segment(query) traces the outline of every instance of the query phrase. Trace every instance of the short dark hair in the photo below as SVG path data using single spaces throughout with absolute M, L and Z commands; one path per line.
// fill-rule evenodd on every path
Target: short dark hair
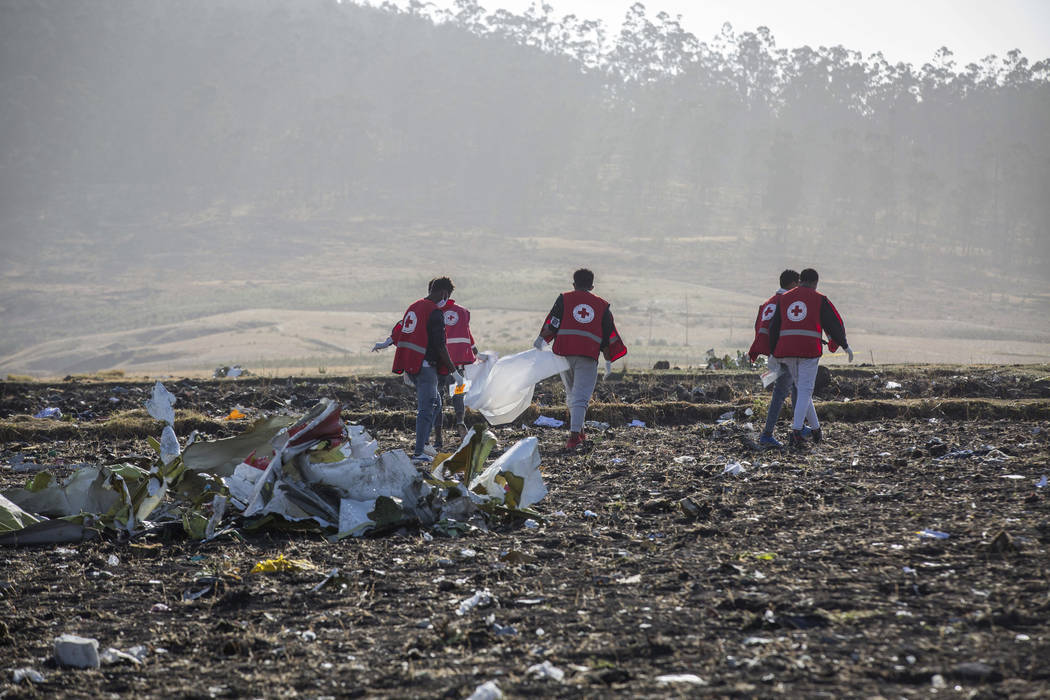
M 798 272 L 792 269 L 785 269 L 780 275 L 779 282 L 781 288 L 785 289 L 798 284 L 800 277 Z
M 816 270 L 811 268 L 805 268 L 800 274 L 800 282 L 814 284 L 818 282 L 819 276 Z
M 573 279 L 574 287 L 581 289 L 589 289 L 593 288 L 594 274 L 590 269 L 582 268 L 575 271 L 573 275 Z
M 454 286 L 450 278 L 446 277 L 439 277 L 431 280 L 428 286 L 428 293 L 432 294 L 436 291 L 446 291 L 450 296 L 454 290 Z

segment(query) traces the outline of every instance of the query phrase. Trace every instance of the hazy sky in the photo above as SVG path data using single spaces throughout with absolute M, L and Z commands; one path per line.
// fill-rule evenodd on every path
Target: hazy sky
M 959 68 L 993 53 L 1001 56 L 1017 47 L 1033 62 L 1050 57 L 1050 0 L 790 0 L 644 0 L 650 18 L 660 11 L 682 16 L 682 26 L 703 41 L 713 37 L 727 20 L 738 30 L 752 30 L 763 24 L 771 29 L 779 47 L 792 48 L 803 45 L 842 45 L 866 54 L 881 50 L 890 62 L 904 61 L 919 65 L 928 61 L 939 47 L 948 46 L 955 54 Z M 603 19 L 608 27 L 618 29 L 631 0 L 547 0 L 558 15 L 573 14 L 590 19 Z M 533 0 L 481 0 L 480 4 L 490 11 L 500 7 L 521 13 Z M 433 0 L 435 5 L 448 7 L 452 0 Z

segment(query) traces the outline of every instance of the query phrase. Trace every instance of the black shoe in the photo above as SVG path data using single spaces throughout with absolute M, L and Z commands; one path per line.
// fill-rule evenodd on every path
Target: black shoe
M 820 428 L 812 430 L 811 435 L 814 443 L 818 443 L 822 442 L 822 429 Z
M 788 442 L 789 448 L 793 450 L 805 450 L 805 441 L 800 430 L 792 430 L 789 435 Z

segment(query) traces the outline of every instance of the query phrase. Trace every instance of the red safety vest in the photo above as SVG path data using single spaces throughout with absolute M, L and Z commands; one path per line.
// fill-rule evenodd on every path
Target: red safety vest
M 781 296 L 778 292 L 771 297 L 759 307 L 755 323 L 755 337 L 748 354 L 752 362 L 760 355 L 770 355 L 769 338 L 769 326 L 776 311 L 777 302 Z
M 781 294 L 779 299 L 780 329 L 774 356 L 778 358 L 789 357 L 801 357 L 806 358 L 822 356 L 822 327 L 820 321 L 821 306 L 826 298 L 814 289 L 800 286 Z
M 557 332 L 553 346 L 554 353 L 565 356 L 573 355 L 590 357 L 596 360 L 600 354 L 604 354 L 607 360 L 612 361 L 620 358 L 628 352 L 615 328 L 608 339 L 608 343 L 603 349 L 602 319 L 609 305 L 606 301 L 588 291 L 574 290 L 562 294 L 563 306 L 562 317 L 555 328 L 552 319 L 548 318 L 548 322 Z
M 470 312 L 457 304 L 450 298 L 441 308 L 444 315 L 447 348 L 454 363 L 458 366 L 468 365 L 474 363 L 476 359 L 474 348 L 475 343 L 469 328 Z
M 391 336 L 397 347 L 393 363 L 392 371 L 397 374 L 405 372 L 416 375 L 420 370 L 425 356 L 428 343 L 427 322 L 431 313 L 438 308 L 436 304 L 428 299 L 424 298 L 413 303 L 406 312 L 401 322 L 394 327 Z

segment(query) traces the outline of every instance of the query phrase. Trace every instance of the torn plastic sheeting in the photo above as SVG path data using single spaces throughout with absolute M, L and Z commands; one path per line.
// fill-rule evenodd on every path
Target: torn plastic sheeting
M 525 508 L 543 499 L 547 493 L 547 489 L 539 470 L 540 460 L 537 437 L 532 436 L 517 442 L 471 482 L 469 488 L 476 493 L 481 488 L 490 496 L 506 503 L 512 507 Z
M 480 412 L 492 425 L 502 425 L 513 421 L 531 405 L 535 385 L 542 380 L 569 369 L 568 360 L 547 350 L 531 349 L 508 357 L 496 359 L 495 353 L 486 353 L 486 362 L 480 363 L 475 375 L 471 377 L 472 387 L 464 396 L 464 405 Z
M 646 423 L 642 421 L 637 419 L 633 419 L 629 424 L 628 422 L 628 427 L 637 427 L 644 428 L 646 427 Z
M 60 409 L 56 407 L 47 407 L 32 416 L 36 419 L 62 419 L 62 413 Z

